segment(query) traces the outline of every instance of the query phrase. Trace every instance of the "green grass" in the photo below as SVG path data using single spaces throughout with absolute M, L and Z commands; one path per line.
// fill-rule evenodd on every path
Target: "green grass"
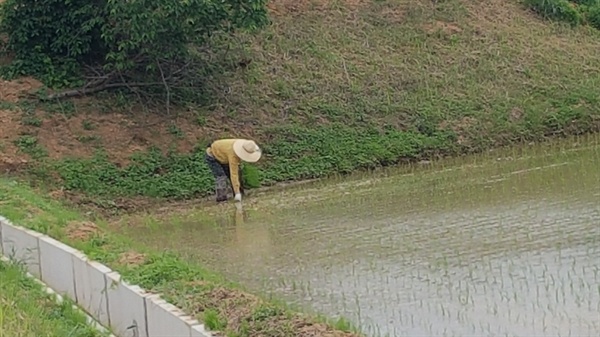
M 227 322 L 222 318 L 216 310 L 212 309 L 209 309 L 203 312 L 203 321 L 207 327 L 209 329 L 215 331 L 221 331 L 225 329 L 226 327 Z
M 248 187 L 254 187 L 284 181 L 307 179 L 412 161 L 484 151 L 494 147 L 600 131 L 599 94 L 600 32 L 585 26 L 574 27 L 542 19 L 517 0 L 450 0 L 433 2 L 429 0 L 381 0 L 350 5 L 345 2 L 327 1 L 324 8 L 316 7 L 305 1 L 302 15 L 293 15 L 280 10 L 281 14 L 272 16 L 273 24 L 255 36 L 241 35 L 234 40 L 222 38 L 214 43 L 234 46 L 211 58 L 221 76 L 210 79 L 214 101 L 194 108 L 194 118 L 220 130 L 206 138 L 221 136 L 252 136 L 264 147 L 265 155 L 252 172 Z M 131 166 L 119 167 L 100 155 L 92 159 L 75 158 L 35 168 L 46 179 L 56 172 L 62 187 L 96 196 L 142 196 L 183 199 L 211 194 L 213 179 L 202 158 L 203 143 L 195 152 L 163 154 L 155 151 L 137 155 Z M 253 59 L 248 67 L 234 70 L 229 66 L 243 57 Z M 175 138 L 183 135 L 173 126 L 169 131 Z M 291 1 L 274 0 L 274 7 Z
M 297 335 L 296 326 L 298 320 L 306 320 L 308 325 L 321 322 L 328 322 L 329 331 L 338 325 L 346 329 L 349 325 L 332 322 L 322 317 L 302 316 L 296 311 L 276 299 L 265 300 L 243 292 L 243 287 L 197 265 L 186 262 L 176 254 L 152 250 L 133 242 L 129 238 L 103 230 L 92 236 L 80 240 L 69 238 L 67 230 L 69 224 L 87 219 L 77 212 L 66 208 L 58 202 L 42 197 L 42 191 L 35 191 L 23 183 L 0 177 L 0 213 L 16 224 L 44 233 L 82 251 L 90 257 L 121 273 L 125 280 L 138 285 L 151 292 L 161 294 L 165 299 L 206 323 L 210 328 L 222 330 L 229 335 L 238 337 L 262 335 L 269 336 L 286 336 Z M 121 262 L 122 254 L 133 251 L 144 255 L 144 261 L 138 264 L 128 264 Z M 198 215 L 197 221 L 216 221 L 208 216 L 204 217 Z M 106 229 L 106 224 L 97 219 L 100 228 Z
M 20 265 L 0 262 L 0 337 L 33 337 L 44 336 L 97 337 L 105 335 L 86 324 L 85 316 L 72 308 L 72 302 L 66 301 L 58 304 L 52 296 L 45 293 L 41 286 L 26 276 Z
M 47 151 L 39 144 L 38 140 L 35 136 L 27 135 L 21 135 L 14 143 L 19 149 L 21 151 L 28 154 L 35 159 L 40 159 L 47 156 Z

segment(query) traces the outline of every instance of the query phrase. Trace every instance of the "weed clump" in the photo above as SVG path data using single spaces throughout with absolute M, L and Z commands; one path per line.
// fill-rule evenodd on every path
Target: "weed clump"
M 104 337 L 108 334 L 100 332 L 88 324 L 84 315 L 79 311 L 75 309 L 73 301 L 67 298 L 58 304 L 54 295 L 46 293 L 42 286 L 26 275 L 27 269 L 18 261 L 8 263 L 0 260 L 0 336 L 61 336 Z

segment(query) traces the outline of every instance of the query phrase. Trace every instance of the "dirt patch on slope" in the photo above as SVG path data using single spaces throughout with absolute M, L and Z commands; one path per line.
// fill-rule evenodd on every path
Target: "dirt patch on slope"
M 24 77 L 13 81 L 0 80 L 0 101 L 15 103 L 24 95 L 31 93 L 35 90 L 41 88 L 42 84 L 38 81 L 32 78 L 28 77 Z
M 462 29 L 457 24 L 444 22 L 440 21 L 435 21 L 435 22 L 431 24 L 427 24 L 424 26 L 425 30 L 428 34 L 441 33 L 447 35 L 453 35 L 462 32 Z
M 90 157 L 99 149 L 103 149 L 107 154 L 110 160 L 120 165 L 127 165 L 132 154 L 145 151 L 150 147 L 155 146 L 165 151 L 172 147 L 181 152 L 191 151 L 198 140 L 195 134 L 190 135 L 190 128 L 184 128 L 189 123 L 183 120 L 173 123 L 171 129 L 181 131 L 181 136 L 169 134 L 168 119 L 155 116 L 130 116 L 117 112 L 98 114 L 90 111 L 67 117 L 60 115 L 54 115 L 46 116 L 43 121 L 44 127 L 31 131 L 36 133 L 39 143 L 48 150 L 49 157 L 53 159 L 59 159 L 67 157 L 74 157 L 83 158 Z M 149 123 L 153 126 L 146 127 Z
M 0 101 L 7 106 L 0 108 L 0 172 L 4 173 L 9 172 L 17 171 L 26 164 L 28 163 L 28 156 L 20 152 L 14 144 L 14 142 L 23 131 L 23 127 L 19 112 L 8 109 L 9 106 L 13 106 L 22 96 L 35 90 L 41 87 L 41 83 L 34 79 L 26 77 L 15 81 L 10 81 L 0 80 Z
M 92 222 L 88 221 L 74 221 L 69 223 L 65 229 L 66 234 L 69 239 L 81 241 L 85 241 L 89 240 L 97 235 L 100 231 L 96 224 Z
M 143 108 L 134 106 L 124 110 L 116 111 L 106 107 L 100 107 L 101 103 L 89 97 L 56 103 L 53 107 L 39 105 L 27 112 L 27 117 L 36 120 L 36 125 L 24 124 L 23 120 L 25 112 L 17 103 L 25 95 L 40 87 L 40 82 L 27 78 L 17 80 L 0 82 L 0 103 L 4 103 L 5 107 L 0 107 L 0 171 L 14 171 L 31 160 L 30 156 L 20 151 L 13 143 L 22 135 L 28 135 L 35 138 L 51 159 L 60 159 L 68 157 L 87 158 L 91 157 L 101 148 L 111 161 L 121 166 L 126 166 L 134 153 L 147 151 L 150 147 L 156 147 L 165 153 L 171 149 L 181 153 L 188 153 L 200 144 L 207 143 L 211 139 L 217 137 L 254 137 L 253 128 L 245 127 L 238 128 L 233 122 L 224 119 L 223 115 L 217 112 L 209 116 L 199 126 L 198 117 L 191 111 L 175 111 L 171 115 L 142 112 Z M 210 126 L 227 124 L 222 128 Z
M 119 257 L 118 263 L 125 266 L 135 266 L 143 264 L 146 260 L 146 255 L 132 251 L 127 251 L 129 252 L 122 253 Z
M 17 171 L 28 162 L 28 157 L 18 151 L 18 149 L 14 144 L 14 142 L 19 136 L 22 126 L 20 121 L 13 111 L 5 110 L 0 110 L 0 172 L 5 173 Z

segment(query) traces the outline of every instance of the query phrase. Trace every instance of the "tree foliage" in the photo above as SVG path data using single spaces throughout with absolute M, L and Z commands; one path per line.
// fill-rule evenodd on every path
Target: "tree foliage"
M 4 71 L 7 76 L 31 75 L 37 77 L 50 87 L 85 86 L 78 92 L 95 91 L 108 87 L 121 85 L 162 84 L 173 83 L 191 62 L 190 57 L 192 46 L 203 46 L 213 34 L 223 32 L 232 33 L 238 29 L 256 29 L 268 23 L 266 11 L 266 0 L 35 0 L 6 0 L 0 7 L 0 32 L 9 36 L 4 49 L 14 55 L 14 62 Z

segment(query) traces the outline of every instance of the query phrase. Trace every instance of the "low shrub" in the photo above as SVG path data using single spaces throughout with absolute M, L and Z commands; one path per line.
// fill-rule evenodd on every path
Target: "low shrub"
M 525 0 L 526 4 L 537 13 L 548 19 L 566 22 L 574 26 L 581 24 L 587 24 L 594 28 L 600 30 L 600 0 Z
M 577 26 L 583 22 L 583 18 L 582 13 L 578 10 L 574 4 L 566 0 L 525 0 L 526 4 L 537 13 L 548 19 L 567 22 L 573 26 Z M 591 1 L 589 0 L 580 0 L 583 1 Z
M 599 30 L 600 30 L 600 4 L 595 5 L 591 7 L 590 6 L 586 15 L 586 20 L 590 26 L 591 26 Z

